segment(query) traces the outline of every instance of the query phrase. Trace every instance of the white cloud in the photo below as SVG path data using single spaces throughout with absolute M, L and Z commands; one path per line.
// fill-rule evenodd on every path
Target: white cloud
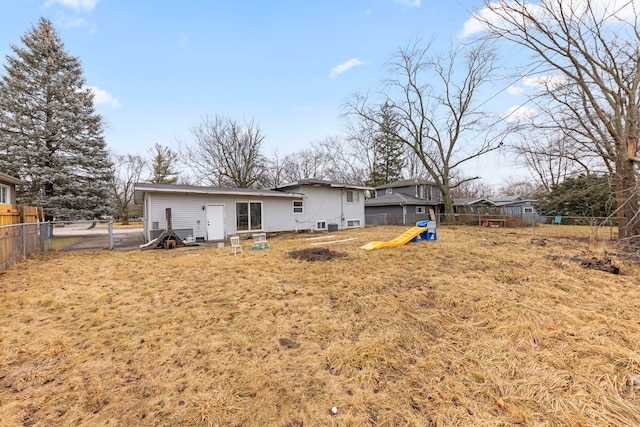
M 421 0 L 394 0 L 396 3 L 410 6 L 411 7 L 420 7 L 421 5 Z
M 94 105 L 109 105 L 113 108 L 120 107 L 120 103 L 117 98 L 116 98 L 108 92 L 97 87 L 93 86 L 86 86 L 85 89 L 90 90 L 94 95 Z
M 531 87 L 557 89 L 563 86 L 567 82 L 566 77 L 560 74 L 548 74 L 550 75 L 534 76 L 532 77 L 528 76 L 524 76 L 522 81 L 523 85 Z
M 519 95 L 523 94 L 524 90 L 524 88 L 518 86 L 512 85 L 510 85 L 507 89 L 507 93 L 511 95 Z
M 461 34 L 463 38 L 468 37 L 475 34 L 483 32 L 485 29 L 483 22 L 485 21 L 494 22 L 498 19 L 491 10 L 485 7 L 475 14 L 464 23 L 462 34 Z
M 68 7 L 80 11 L 90 11 L 94 9 L 99 1 L 100 0 L 46 0 L 45 7 L 48 7 L 54 4 L 59 4 L 63 6 Z
M 527 119 L 531 119 L 537 116 L 538 112 L 539 111 L 534 108 L 521 105 L 515 105 L 508 108 L 506 112 L 502 115 L 503 119 L 510 123 L 514 122 L 518 122 Z
M 567 16 L 574 14 L 580 15 L 585 13 L 589 14 L 592 10 L 597 21 L 609 21 L 614 22 L 619 19 L 627 22 L 636 18 L 636 12 L 640 6 L 640 0 L 573 0 L 562 2 L 552 2 L 550 8 L 553 9 L 556 16 L 560 14 Z M 497 10 L 501 7 L 501 2 L 492 2 L 488 7 L 484 7 L 465 22 L 461 36 L 466 37 L 485 31 L 482 21 L 486 21 L 497 25 L 500 27 L 507 28 L 511 26 L 498 17 L 490 8 Z M 540 21 L 544 21 L 549 14 L 539 5 L 529 1 L 519 1 L 507 0 L 503 3 L 508 7 L 514 6 L 517 10 L 523 5 L 527 8 L 529 13 Z M 550 23 L 555 22 L 552 17 Z
M 77 17 L 73 18 L 65 16 L 59 16 L 56 21 L 61 27 L 66 28 L 70 28 L 87 27 L 89 24 L 85 19 Z
M 356 66 L 366 64 L 358 58 L 353 58 L 333 68 L 330 73 L 330 78 L 334 78 L 352 68 Z

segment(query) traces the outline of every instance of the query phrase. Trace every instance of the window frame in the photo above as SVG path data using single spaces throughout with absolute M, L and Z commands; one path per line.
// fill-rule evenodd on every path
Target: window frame
M 304 205 L 303 200 L 293 200 L 292 202 L 292 206 L 293 214 L 297 214 L 296 215 L 300 214 L 304 214 Z M 299 206 L 296 206 L 296 204 L 299 204 Z M 299 209 L 299 211 L 296 211 L 296 209 Z
M 361 219 L 347 219 L 346 222 L 346 228 L 360 228 L 361 226 Z M 357 225 L 354 225 L 354 223 L 357 223 Z M 351 222 L 351 226 L 350 224 Z
M 416 207 L 415 213 L 418 214 L 425 214 L 426 212 L 426 207 L 424 206 L 416 206 L 415 209 Z
M 317 220 L 316 223 L 316 230 L 326 230 L 328 229 L 327 225 L 327 221 L 325 220 Z M 324 227 L 319 227 L 319 224 L 322 224 L 320 223 L 324 224 Z
M 355 204 L 360 203 L 360 192 L 356 190 L 346 190 L 346 202 Z M 352 198 L 351 199 L 351 200 L 348 199 Z
M 245 232 L 252 232 L 263 231 L 264 228 L 263 223 L 263 201 L 236 201 L 235 204 L 236 211 L 235 214 L 235 221 L 236 231 L 240 233 Z M 256 205 L 259 205 L 259 222 L 260 228 L 254 228 L 256 220 L 253 216 L 255 215 L 255 211 L 252 215 L 252 207 L 256 208 Z M 240 228 L 245 226 L 240 223 L 240 215 L 247 217 L 246 224 L 246 228 Z M 240 205 L 245 205 L 247 214 L 241 213 Z
M 11 204 L 11 188 L 8 186 L 4 184 L 0 184 L 0 204 Z

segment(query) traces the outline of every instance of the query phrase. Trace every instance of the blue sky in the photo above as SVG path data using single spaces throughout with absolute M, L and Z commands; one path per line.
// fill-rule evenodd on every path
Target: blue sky
M 156 143 L 175 147 L 177 139 L 188 140 L 190 128 L 198 123 L 203 116 L 219 114 L 239 121 L 254 119 L 265 133 L 264 152 L 270 155 L 276 148 L 281 155 L 301 150 L 326 137 L 342 134 L 343 122 L 339 116 L 340 107 L 352 93 L 376 89 L 385 75 L 384 65 L 398 49 L 417 37 L 434 38 L 445 47 L 463 31 L 472 11 L 481 6 L 481 0 L 336 0 L 310 1 L 300 0 L 244 1 L 198 0 L 166 1 L 82 0 L 0 0 L 0 59 L 11 53 L 10 44 L 20 44 L 20 37 L 44 16 L 53 22 L 69 53 L 82 61 L 87 85 L 96 91 L 96 108 L 108 123 L 106 137 L 109 147 L 121 153 L 144 153 Z M 503 157 L 470 163 L 469 174 L 480 174 L 487 183 L 498 183 L 513 172 L 510 161 Z M 515 85 L 504 96 L 521 96 L 521 90 Z M 497 108 L 508 109 L 508 103 Z

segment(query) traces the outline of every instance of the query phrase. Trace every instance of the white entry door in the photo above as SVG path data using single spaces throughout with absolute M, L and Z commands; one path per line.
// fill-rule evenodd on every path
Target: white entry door
M 208 241 L 218 240 L 222 240 L 225 238 L 224 231 L 224 205 L 206 205 L 207 238 Z

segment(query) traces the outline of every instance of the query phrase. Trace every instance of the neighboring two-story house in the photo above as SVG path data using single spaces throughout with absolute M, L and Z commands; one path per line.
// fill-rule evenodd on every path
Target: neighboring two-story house
M 411 225 L 426 219 L 434 219 L 443 209 L 442 194 L 434 182 L 417 179 L 410 179 L 391 182 L 374 188 L 376 197 L 366 200 L 365 208 L 367 224 L 384 225 Z

